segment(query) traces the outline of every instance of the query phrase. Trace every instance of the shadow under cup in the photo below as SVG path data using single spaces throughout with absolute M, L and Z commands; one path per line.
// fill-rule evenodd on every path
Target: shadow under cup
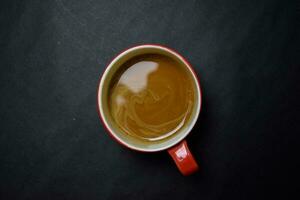
M 184 58 L 172 50 L 160 46 L 145 45 L 141 46 L 138 46 L 127 50 L 117 56 L 107 67 L 101 79 L 98 92 L 98 105 L 102 121 L 115 140 L 129 148 L 136 150 L 149 152 L 153 152 L 167 149 L 181 141 L 187 136 L 195 124 L 200 111 L 201 101 L 201 96 L 199 84 L 196 76 L 191 67 L 184 59 Z M 148 54 L 165 56 L 175 61 L 185 71 L 192 83 L 193 93 L 193 104 L 189 116 L 180 129 L 174 133 L 165 138 L 151 141 L 147 140 L 143 140 L 133 136 L 123 131 L 116 122 L 111 112 L 109 102 L 113 83 L 111 82 L 115 81 L 117 75 L 120 75 L 120 71 L 124 64 L 125 63 L 133 58 L 140 56 L 146 55 Z

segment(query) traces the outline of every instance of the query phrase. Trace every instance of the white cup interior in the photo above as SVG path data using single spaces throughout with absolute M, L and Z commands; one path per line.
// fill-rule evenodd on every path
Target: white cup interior
M 201 106 L 201 95 L 200 86 L 197 77 L 192 68 L 185 60 L 182 56 L 170 49 L 165 47 L 154 45 L 141 45 L 129 49 L 123 52 L 116 57 L 107 67 L 101 78 L 98 90 L 98 104 L 100 115 L 105 126 L 113 137 L 120 143 L 132 149 L 141 151 L 152 152 L 164 150 L 169 148 L 176 144 L 185 138 L 189 133 L 195 124 L 199 115 Z M 192 79 L 194 84 L 195 94 L 195 104 L 193 107 L 192 113 L 190 118 L 180 130 L 166 140 L 151 142 L 144 142 L 133 138 L 123 133 L 117 126 L 112 118 L 108 109 L 108 103 L 109 87 L 110 81 L 116 72 L 123 63 L 134 57 L 143 54 L 160 54 L 165 55 L 174 59 L 179 62 L 185 66 Z

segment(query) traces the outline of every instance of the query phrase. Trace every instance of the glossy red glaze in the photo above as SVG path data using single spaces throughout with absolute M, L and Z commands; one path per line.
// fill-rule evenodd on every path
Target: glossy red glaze
M 189 149 L 185 140 L 184 140 L 175 146 L 169 149 L 168 150 L 169 155 L 170 154 L 178 168 L 184 176 L 185 175 L 189 175 L 195 172 L 199 169 L 198 165 L 195 160 Z

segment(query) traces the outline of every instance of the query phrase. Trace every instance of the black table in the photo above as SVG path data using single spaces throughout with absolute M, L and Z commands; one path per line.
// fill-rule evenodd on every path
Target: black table
M 294 1 L 159 1 L 104 1 L 96 0 L 78 1 L 56 0 L 52 1 L 1 1 L 0 14 L 1 117 L 0 138 L 0 199 L 185 199 L 257 199 L 282 194 L 288 199 L 289 180 L 294 176 L 295 163 L 298 159 L 296 148 L 299 143 L 299 80 L 299 20 L 297 16 L 300 6 Z M 201 169 L 197 174 L 187 177 L 181 175 L 166 152 L 151 154 L 144 154 L 125 149 L 112 140 L 101 125 L 97 112 L 96 94 L 99 77 L 110 60 L 122 50 L 132 46 L 146 43 L 153 43 L 165 45 L 175 49 L 187 58 L 194 67 L 200 78 L 203 91 L 203 106 L 197 125 L 187 139 Z

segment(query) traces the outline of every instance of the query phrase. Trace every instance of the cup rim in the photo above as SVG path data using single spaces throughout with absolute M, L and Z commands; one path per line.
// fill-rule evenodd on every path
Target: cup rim
M 97 90 L 97 109 L 99 117 L 104 127 L 111 137 L 113 139 L 123 146 L 136 151 L 148 153 L 154 152 L 158 152 L 166 150 L 174 146 L 182 141 L 188 136 L 195 125 L 199 117 L 200 111 L 201 113 L 202 99 L 202 93 L 199 76 L 197 74 L 191 64 L 179 53 L 175 50 L 169 47 L 163 45 L 157 44 L 142 44 L 140 45 L 136 45 L 125 49 L 119 53 L 115 56 L 113 58 L 106 66 L 104 71 L 102 73 L 99 78 Z M 199 96 L 199 107 L 194 117 L 195 119 L 190 126 L 190 128 L 184 136 L 174 143 L 170 145 L 166 145 L 166 146 L 159 149 L 144 149 L 130 145 L 118 138 L 108 126 L 105 121 L 100 109 L 101 105 L 100 100 L 101 84 L 106 73 L 112 65 L 113 63 L 132 50 L 139 48 L 143 48 L 146 47 L 152 47 L 162 49 L 168 51 L 169 51 L 179 57 L 189 69 L 195 78 L 198 91 L 197 92 Z

